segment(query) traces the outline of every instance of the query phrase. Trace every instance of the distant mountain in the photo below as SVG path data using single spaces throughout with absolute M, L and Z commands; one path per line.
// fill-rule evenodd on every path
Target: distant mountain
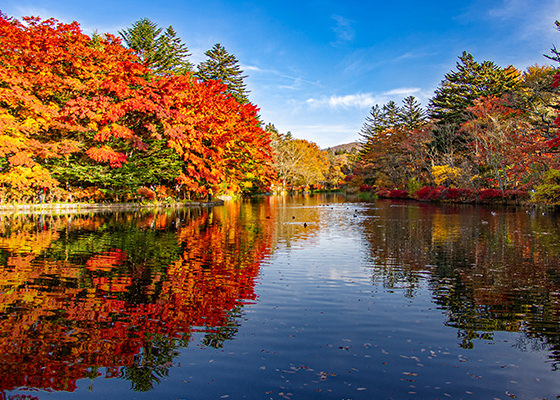
M 358 142 L 350 142 L 352 143 L 342 144 L 328 148 L 325 150 L 331 151 L 335 153 L 352 153 L 359 152 L 362 146 L 362 144 Z

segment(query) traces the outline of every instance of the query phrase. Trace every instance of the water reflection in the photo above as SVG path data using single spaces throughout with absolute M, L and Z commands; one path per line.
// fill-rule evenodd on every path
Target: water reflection
M 152 213 L 107 214 L 59 216 L 2 217 L 0 228 L 0 391 L 21 387 L 74 391 L 77 380 L 84 377 L 119 376 L 130 381 L 134 390 L 148 391 L 167 374 L 179 347 L 187 347 L 192 331 L 205 331 L 204 345 L 218 347 L 235 335 L 244 304 L 255 299 L 254 286 L 260 262 L 270 250 L 270 234 L 258 219 L 239 219 L 234 205 L 228 210 L 204 210 L 198 209 Z
M 373 264 L 373 279 L 388 289 L 402 288 L 406 296 L 414 297 L 423 280 L 427 280 L 435 302 L 447 315 L 447 325 L 457 329 L 461 347 L 473 348 L 476 339 L 492 340 L 497 331 L 522 332 L 516 346 L 522 350 L 531 348 L 549 351 L 553 370 L 560 367 L 560 220 L 556 215 L 543 215 L 534 211 L 463 206 L 440 207 L 428 204 L 379 202 L 376 207 L 365 211 L 367 218 L 362 221 L 362 228 L 369 247 L 370 259 Z
M 96 382 L 96 392 L 116 394 L 152 390 L 147 397 L 238 398 L 308 398 L 410 398 L 413 391 L 420 398 L 464 397 L 499 398 L 522 380 L 517 396 L 540 393 L 547 396 L 558 389 L 553 370 L 560 367 L 559 319 L 560 273 L 560 225 L 558 216 L 518 210 L 463 206 L 440 206 L 408 202 L 353 203 L 341 196 L 274 197 L 232 203 L 213 209 L 61 216 L 0 217 L 0 390 L 34 395 L 34 389 L 67 391 L 80 398 L 88 394 L 81 378 L 119 377 Z M 527 366 L 523 374 L 502 369 L 496 359 L 514 360 Z M 549 356 L 550 366 L 532 354 L 516 359 L 520 350 Z

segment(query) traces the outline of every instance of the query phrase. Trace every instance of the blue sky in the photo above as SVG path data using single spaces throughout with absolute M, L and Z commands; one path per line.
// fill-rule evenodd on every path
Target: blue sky
M 477 61 L 491 60 L 504 67 L 510 65 L 523 69 L 530 65 L 551 63 L 543 57 L 555 43 L 560 49 L 560 33 L 555 29 L 554 21 L 560 18 L 560 0 L 539 0 L 351 1 L 330 0 L 318 1 L 269 1 L 265 0 L 237 1 L 213 0 L 197 1 L 136 1 L 3 0 L 0 8 L 3 13 L 18 18 L 25 15 L 52 17 L 65 22 L 78 21 L 87 34 L 95 31 L 116 34 L 140 18 L 147 17 L 163 28 L 172 25 L 192 53 L 191 60 L 196 65 L 205 58 L 204 52 L 218 42 L 236 56 L 245 73 L 251 101 L 260 107 L 260 114 L 265 122 L 272 122 L 282 132 L 291 131 L 294 136 L 315 142 L 322 148 L 357 140 L 360 128 L 373 105 L 414 95 L 425 105 L 446 73 L 455 68 L 457 57 L 465 50 L 472 53 Z

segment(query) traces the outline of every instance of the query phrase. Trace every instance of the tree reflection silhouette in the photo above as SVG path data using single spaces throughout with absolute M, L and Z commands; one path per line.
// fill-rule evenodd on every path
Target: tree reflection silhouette
M 374 281 L 389 289 L 400 288 L 406 296 L 414 297 L 421 280 L 427 281 L 434 301 L 447 315 L 446 325 L 457 329 L 460 347 L 473 348 L 476 340 L 493 340 L 496 331 L 519 332 L 523 335 L 516 346 L 521 348 L 529 346 L 548 350 L 555 370 L 560 366 L 560 280 L 560 219 L 549 216 L 542 217 L 506 208 L 493 215 L 489 208 L 455 205 L 449 207 L 418 203 L 406 203 L 401 207 L 392 207 L 390 202 L 380 202 L 370 212 L 374 218 L 362 221 L 363 234 L 368 241 Z

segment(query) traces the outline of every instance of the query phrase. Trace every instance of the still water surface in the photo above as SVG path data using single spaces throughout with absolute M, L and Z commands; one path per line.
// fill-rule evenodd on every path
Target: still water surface
M 327 195 L 302 197 L 271 197 L 257 201 L 233 202 L 217 208 L 60 216 L 0 216 L 0 390 L 4 399 L 111 399 L 115 398 L 162 399 L 553 399 L 560 395 L 560 216 L 554 214 L 512 209 L 396 202 L 361 203 Z

